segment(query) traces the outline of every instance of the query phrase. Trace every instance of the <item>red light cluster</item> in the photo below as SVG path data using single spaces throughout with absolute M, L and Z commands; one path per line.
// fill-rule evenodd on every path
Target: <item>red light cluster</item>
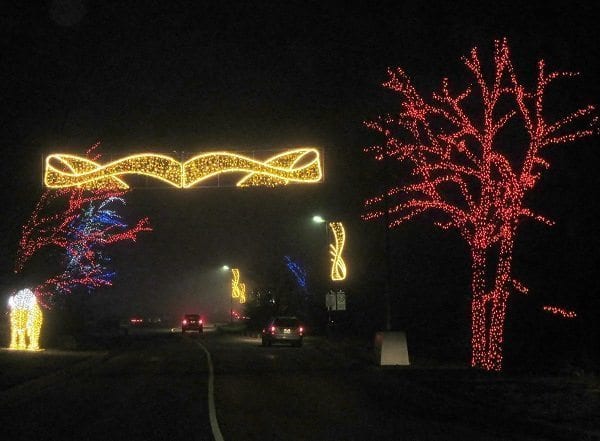
M 563 308 L 552 306 L 543 306 L 543 310 L 551 313 L 560 317 L 570 319 L 577 317 L 577 314 L 573 311 L 567 310 Z
M 411 166 L 412 170 L 408 183 L 387 189 L 385 193 L 366 200 L 365 205 L 368 211 L 362 218 L 367 220 L 385 217 L 390 229 L 426 212 L 435 216 L 435 225 L 443 229 L 455 228 L 470 247 L 472 276 L 472 366 L 490 370 L 501 370 L 503 337 L 507 300 L 512 290 L 526 293 L 528 289 L 513 277 L 513 248 L 518 226 L 523 219 L 533 219 L 549 225 L 554 223 L 526 206 L 528 192 L 534 188 L 549 163 L 542 155 L 549 146 L 570 142 L 596 133 L 598 120 L 594 106 L 589 105 L 551 122 L 545 121 L 544 95 L 554 79 L 576 75 L 569 72 L 547 72 L 543 60 L 538 63 L 537 78 L 531 90 L 518 78 L 512 62 L 508 44 L 506 39 L 495 42 L 492 76 L 483 67 L 476 47 L 462 60 L 472 78 L 472 84 L 461 91 L 451 88 L 447 79 L 443 79 L 441 89 L 428 100 L 419 94 L 406 73 L 400 68 L 388 70 L 389 80 L 383 85 L 401 95 L 401 111 L 366 123 L 368 127 L 382 134 L 386 143 L 366 148 L 378 160 L 395 159 Z M 523 160 L 516 165 L 498 146 L 503 145 L 515 146 L 515 139 L 499 143 L 509 133 L 504 129 L 509 125 L 521 124 L 527 134 L 522 140 Z M 487 269 L 488 259 L 495 264 L 491 271 Z
M 125 240 L 135 241 L 138 233 L 152 230 L 146 217 L 142 219 L 133 227 L 118 232 L 113 225 L 106 226 L 104 230 L 73 238 L 71 227 L 72 222 L 80 216 L 84 209 L 94 203 L 100 203 L 110 198 L 119 198 L 125 194 L 123 190 L 109 189 L 101 189 L 87 190 L 77 187 L 65 189 L 54 189 L 45 191 L 38 202 L 30 218 L 23 227 L 15 264 L 15 273 L 19 273 L 30 258 L 42 248 L 51 247 L 78 249 L 77 243 L 81 244 L 80 249 L 90 250 L 96 245 L 101 247 Z M 89 288 L 96 288 L 113 284 L 110 280 L 104 277 L 100 268 L 95 265 L 90 265 L 90 269 L 85 272 L 74 277 L 66 272 L 50 278 L 34 289 L 36 296 L 50 296 L 57 292 L 69 293 L 75 286 L 85 286 Z M 96 143 L 88 151 L 86 155 L 90 160 L 96 160 L 101 156 L 93 151 L 100 145 Z M 85 255 L 90 261 L 97 257 L 92 254 Z

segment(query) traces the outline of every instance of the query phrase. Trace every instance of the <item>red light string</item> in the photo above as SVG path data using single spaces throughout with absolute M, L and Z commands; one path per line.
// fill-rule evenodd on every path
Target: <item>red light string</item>
M 555 315 L 568 319 L 576 318 L 577 316 L 576 312 L 565 309 L 560 307 L 552 306 L 543 306 L 543 310 L 552 314 Z
M 546 122 L 544 115 L 544 97 L 549 85 L 558 78 L 576 76 L 569 72 L 546 73 L 544 61 L 539 61 L 536 85 L 528 91 L 515 72 L 507 40 L 495 41 L 492 78 L 487 78 L 483 71 L 477 47 L 461 59 L 473 80 L 472 84 L 459 92 L 453 92 L 447 79 L 443 79 L 441 89 L 426 101 L 418 92 L 402 68 L 388 69 L 389 80 L 382 85 L 400 94 L 401 108 L 397 114 L 384 116 L 365 124 L 385 137 L 385 144 L 372 146 L 364 150 L 378 159 L 390 158 L 412 165 L 411 182 L 390 188 L 386 192 L 365 201 L 366 212 L 362 219 L 369 220 L 384 217 L 387 198 L 390 229 L 425 213 L 435 216 L 434 224 L 443 229 L 455 228 L 470 247 L 472 276 L 472 366 L 488 370 L 501 370 L 504 326 L 508 298 L 511 291 L 527 292 L 527 288 L 512 276 L 513 247 L 519 223 L 528 218 L 552 225 L 551 221 L 525 206 L 525 197 L 535 186 L 549 162 L 541 156 L 546 147 L 570 142 L 595 134 L 599 125 L 594 106 L 583 107 L 554 122 Z M 528 137 L 521 147 L 525 154 L 521 164 L 513 164 L 498 147 L 498 139 L 506 137 L 505 126 L 521 122 Z M 493 260 L 494 266 L 491 277 L 485 277 Z M 478 118 L 473 117 L 477 105 Z M 497 255 L 490 261 L 490 253 Z M 579 128 L 583 122 L 587 127 Z
M 127 191 L 104 187 L 86 191 L 78 186 L 65 189 L 51 189 L 44 191 L 30 218 L 23 227 L 15 264 L 15 273 L 20 273 L 31 257 L 40 250 L 51 246 L 77 253 L 87 264 L 81 267 L 78 272 L 73 273 L 66 270 L 61 274 L 49 278 L 34 289 L 36 296 L 42 305 L 50 307 L 44 298 L 50 298 L 58 292 L 69 294 L 76 286 L 83 286 L 92 289 L 113 284 L 106 276 L 106 270 L 98 261 L 102 255 L 96 249 L 125 240 L 135 241 L 140 232 L 152 230 L 148 218 L 140 219 L 134 227 L 128 228 L 123 224 L 113 223 L 85 233 L 74 234 L 74 221 L 83 214 L 86 208 L 93 204 L 101 203 L 111 198 L 121 198 Z M 87 159 L 96 160 L 100 157 L 94 150 L 99 146 L 98 142 L 87 151 Z

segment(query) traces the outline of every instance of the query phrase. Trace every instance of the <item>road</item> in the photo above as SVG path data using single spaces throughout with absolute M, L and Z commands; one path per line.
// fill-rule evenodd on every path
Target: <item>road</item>
M 302 349 L 284 346 L 262 347 L 256 338 L 207 332 L 201 335 L 184 335 L 166 330 L 154 330 L 130 336 L 109 350 L 81 353 L 79 358 L 65 362 L 55 360 L 68 355 L 52 350 L 22 355 L 4 350 L 1 355 L 3 370 L 0 397 L 0 432 L 5 440 L 57 440 L 70 439 L 95 440 L 211 440 L 221 438 L 225 440 L 507 440 L 544 439 L 536 436 L 528 437 L 516 436 L 510 427 L 494 424 L 468 407 L 456 406 L 394 370 L 380 369 L 365 360 L 337 349 L 335 344 L 323 338 L 307 338 Z M 208 353 L 212 363 L 214 389 L 209 397 L 208 388 L 210 376 Z M 211 424 L 209 399 L 213 400 L 215 413 Z

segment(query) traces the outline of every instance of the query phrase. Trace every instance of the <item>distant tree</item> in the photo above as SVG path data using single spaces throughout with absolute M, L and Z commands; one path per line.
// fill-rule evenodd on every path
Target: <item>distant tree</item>
M 307 284 L 307 273 L 304 267 L 297 262 L 293 261 L 290 256 L 283 256 L 287 267 L 294 277 L 300 290 L 306 293 L 308 289 Z
M 386 116 L 365 124 L 385 136 L 385 144 L 365 148 L 379 160 L 390 158 L 408 164 L 412 171 L 411 180 L 366 201 L 367 212 L 363 219 L 387 218 L 389 228 L 396 227 L 420 214 L 429 213 L 434 217 L 434 224 L 444 229 L 455 228 L 470 247 L 472 271 L 472 366 L 490 370 L 500 370 L 502 366 L 503 334 L 507 302 L 512 289 L 525 293 L 528 289 L 514 278 L 512 268 L 513 248 L 518 226 L 523 219 L 533 219 L 550 225 L 554 223 L 525 206 L 526 197 L 539 181 L 542 171 L 549 167 L 549 162 L 541 156 L 548 146 L 571 142 L 596 133 L 598 119 L 593 105 L 581 108 L 553 122 L 545 120 L 544 98 L 549 86 L 555 79 L 577 75 L 569 72 L 546 73 L 544 60 L 538 62 L 535 86 L 528 90 L 516 75 L 506 39 L 495 42 L 492 75 L 488 77 L 482 68 L 477 48 L 472 49 L 470 55 L 462 59 L 474 81 L 463 92 L 452 91 L 446 78 L 442 80 L 441 90 L 427 100 L 419 94 L 404 71 L 399 68 L 388 70 L 389 80 L 383 85 L 401 96 L 401 109 L 398 114 Z M 516 136 L 516 126 L 522 126 L 524 137 Z M 522 154 L 521 160 L 514 160 L 516 153 Z M 508 146 L 503 153 L 501 145 Z
M 105 265 L 109 259 L 104 253 L 104 249 L 111 244 L 125 240 L 135 241 L 138 233 L 151 230 L 148 219 L 143 217 L 130 229 L 113 208 L 115 204 L 124 204 L 125 191 L 112 188 L 104 188 L 86 189 L 77 187 L 62 189 L 49 189 L 44 191 L 31 216 L 23 228 L 15 265 L 15 273 L 21 272 L 31 257 L 42 249 L 51 248 L 62 250 L 62 272 L 47 279 L 33 290 L 40 300 L 53 297 L 57 293 L 69 294 L 75 287 L 86 287 L 88 290 L 102 286 L 111 285 L 114 272 L 109 270 Z M 97 143 L 88 150 L 88 159 L 97 160 L 99 155 L 93 156 Z

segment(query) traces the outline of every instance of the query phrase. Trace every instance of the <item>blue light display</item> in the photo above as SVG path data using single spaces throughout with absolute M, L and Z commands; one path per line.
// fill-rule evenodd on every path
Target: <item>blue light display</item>
M 295 277 L 299 287 L 303 289 L 307 289 L 307 274 L 305 270 L 297 263 L 292 260 L 290 256 L 285 256 L 286 265 Z

